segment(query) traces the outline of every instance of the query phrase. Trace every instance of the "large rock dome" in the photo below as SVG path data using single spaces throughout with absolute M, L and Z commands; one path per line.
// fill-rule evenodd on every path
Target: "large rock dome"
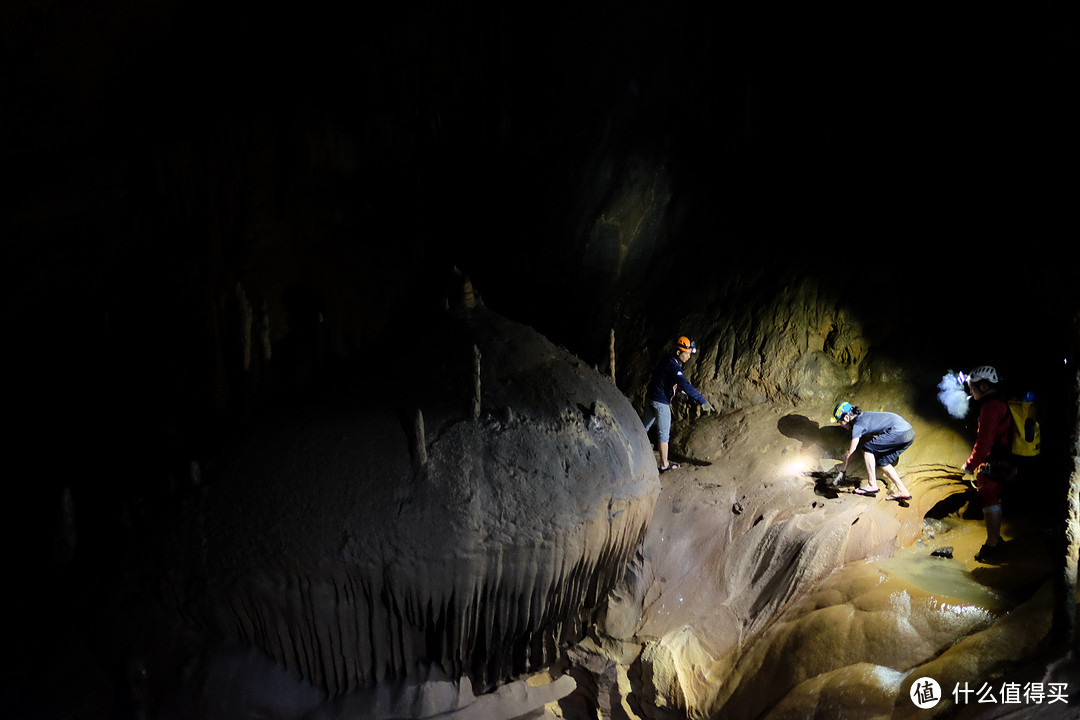
M 433 666 L 450 677 L 468 676 L 474 687 L 486 688 L 554 661 L 561 640 L 575 636 L 599 600 L 622 575 L 627 559 L 639 547 L 660 486 L 651 447 L 637 414 L 611 381 L 528 328 L 476 307 L 444 317 L 402 352 L 394 348 L 353 371 L 332 398 L 258 427 L 206 473 L 205 493 L 147 548 L 151 576 L 168 604 L 217 635 L 255 647 L 332 696 L 383 681 L 411 678 Z

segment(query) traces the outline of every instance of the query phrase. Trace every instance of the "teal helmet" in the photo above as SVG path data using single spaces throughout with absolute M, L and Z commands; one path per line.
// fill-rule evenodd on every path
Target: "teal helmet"
M 832 422 L 838 422 L 847 414 L 854 414 L 856 410 L 854 406 L 849 402 L 844 401 L 839 403 L 838 403 L 834 410 L 832 417 Z

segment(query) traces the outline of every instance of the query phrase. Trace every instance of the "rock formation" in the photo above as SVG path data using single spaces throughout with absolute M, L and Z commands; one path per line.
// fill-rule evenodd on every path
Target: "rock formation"
M 657 471 L 640 419 L 611 382 L 531 330 L 479 307 L 451 314 L 359 368 L 325 402 L 257 427 L 206 474 L 206 494 L 189 506 L 143 552 L 145 574 L 165 606 L 213 636 L 252 647 L 334 699 L 375 685 L 412 682 L 436 672 L 451 680 L 466 676 L 479 693 L 557 661 L 563 641 L 575 639 L 639 547 L 658 492 Z M 475 397 L 472 369 L 479 357 L 481 397 Z M 478 398 L 481 412 L 475 420 L 471 411 Z

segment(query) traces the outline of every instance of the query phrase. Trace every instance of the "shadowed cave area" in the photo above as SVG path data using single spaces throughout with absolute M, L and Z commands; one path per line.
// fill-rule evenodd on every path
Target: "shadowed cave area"
M 526 10 L 465 1 L 348 10 L 322 2 L 287 11 L 237 1 L 218 5 L 129 0 L 112 4 L 12 2 L 0 12 L 4 70 L 2 217 L 12 418 L 5 549 L 9 576 L 0 714 L 14 718 L 541 718 L 647 720 L 713 718 L 1070 717 L 1080 700 L 1075 653 L 1075 506 L 1080 308 L 1074 213 L 1077 115 L 1069 60 L 1076 55 L 1075 10 L 1065 5 L 789 10 L 687 3 L 593 3 Z M 975 439 L 975 413 L 954 417 L 937 397 L 943 377 L 987 363 L 1000 370 L 1005 393 L 1037 395 L 1043 450 L 1005 491 L 1006 556 L 996 565 L 974 560 L 985 535 L 976 494 L 960 469 Z M 828 419 L 838 400 L 907 417 L 917 438 L 896 466 L 914 497 L 901 503 L 852 494 L 865 470 L 834 480 L 849 438 Z M 658 473 L 657 435 L 643 426 L 652 369 L 680 334 L 698 343 L 685 373 L 716 411 L 676 398 L 671 451 L 681 469 Z M 1057 702 L 963 703 L 954 686 L 1063 687 Z M 928 676 L 945 690 L 934 709 L 916 709 L 910 690 Z

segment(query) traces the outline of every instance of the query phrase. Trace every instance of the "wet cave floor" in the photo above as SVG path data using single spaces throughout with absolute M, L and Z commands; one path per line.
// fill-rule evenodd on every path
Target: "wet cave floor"
M 923 458 L 914 454 L 905 478 L 916 497 L 911 503 L 887 502 L 888 484 L 877 498 L 858 497 L 847 488 L 825 492 L 810 479 L 817 473 L 754 475 L 761 483 L 738 479 L 721 464 L 685 462 L 682 469 L 662 475 L 662 493 L 642 550 L 645 561 L 638 584 L 641 616 L 632 640 L 644 650 L 618 674 L 625 694 L 609 717 L 648 720 L 787 718 L 997 717 L 1007 713 L 1073 711 L 1080 702 L 1080 676 L 1069 661 L 1048 672 L 1057 658 L 1043 656 L 1053 614 L 1059 531 L 1037 493 L 1011 498 L 1001 530 L 1008 547 L 992 564 L 975 560 L 987 534 L 973 492 L 945 466 L 923 462 L 936 454 L 932 446 Z M 925 676 L 938 681 L 942 702 L 932 710 L 918 709 L 909 697 L 913 684 Z M 1003 693 L 1030 690 L 1054 681 L 1065 695 L 1052 705 L 1021 696 L 1019 703 L 1005 704 Z M 595 717 L 595 709 L 567 698 L 546 708 L 549 717 Z M 944 496 L 957 509 L 939 518 L 936 503 Z M 754 462 L 740 455 L 733 465 L 754 469 Z M 989 691 L 981 703 L 964 691 Z M 791 467 L 816 467 L 801 456 Z M 761 465 L 770 469 L 783 465 L 768 457 Z
M 985 526 L 980 519 L 949 518 L 925 521 L 923 535 L 917 541 L 897 550 L 892 556 L 855 561 L 842 566 L 796 603 L 766 632 L 761 651 L 749 653 L 749 660 L 772 672 L 792 688 L 769 709 L 770 717 L 849 716 L 854 694 L 867 709 L 863 717 L 989 717 L 1026 708 L 1046 707 L 1049 697 L 1036 704 L 1028 694 L 1043 678 L 1024 665 L 1049 629 L 1054 569 L 1052 536 L 1046 526 L 1027 517 L 1005 522 L 1001 533 L 1009 544 L 992 564 L 974 560 L 985 539 Z M 931 709 L 917 709 L 909 697 L 912 683 L 928 677 L 938 683 L 941 704 Z M 1063 691 L 1067 694 L 1079 690 L 1075 680 Z M 829 708 L 848 708 L 839 715 L 830 715 Z M 1067 707 L 1068 699 L 1057 697 L 1059 708 Z
M 1053 537 L 1045 523 L 1025 517 L 1005 521 L 1001 534 L 1009 541 L 1007 549 L 993 565 L 973 559 L 986 538 L 983 520 L 952 517 L 925 520 L 922 536 L 890 556 L 855 560 L 838 568 L 793 603 L 758 637 L 737 652 L 733 663 L 709 666 L 710 656 L 699 654 L 698 681 L 719 666 L 731 674 L 719 684 L 724 703 L 690 710 L 672 707 L 641 709 L 627 717 L 676 719 L 685 717 L 774 718 L 997 717 L 1018 711 L 1040 713 L 1047 717 L 1067 717 L 1080 698 L 1059 697 L 1052 707 L 1048 695 L 1037 704 L 1026 693 L 1033 687 L 1048 688 L 1039 661 L 1028 663 L 1048 629 L 1052 605 Z M 943 701 L 935 710 L 919 710 L 908 698 L 913 681 L 936 674 Z M 1076 693 L 1080 687 L 1071 668 L 1066 671 L 1064 693 Z M 548 716 L 577 718 L 550 704 Z M 982 702 L 965 691 L 984 689 Z M 1014 687 L 1012 699 L 1006 703 L 1005 687 Z

